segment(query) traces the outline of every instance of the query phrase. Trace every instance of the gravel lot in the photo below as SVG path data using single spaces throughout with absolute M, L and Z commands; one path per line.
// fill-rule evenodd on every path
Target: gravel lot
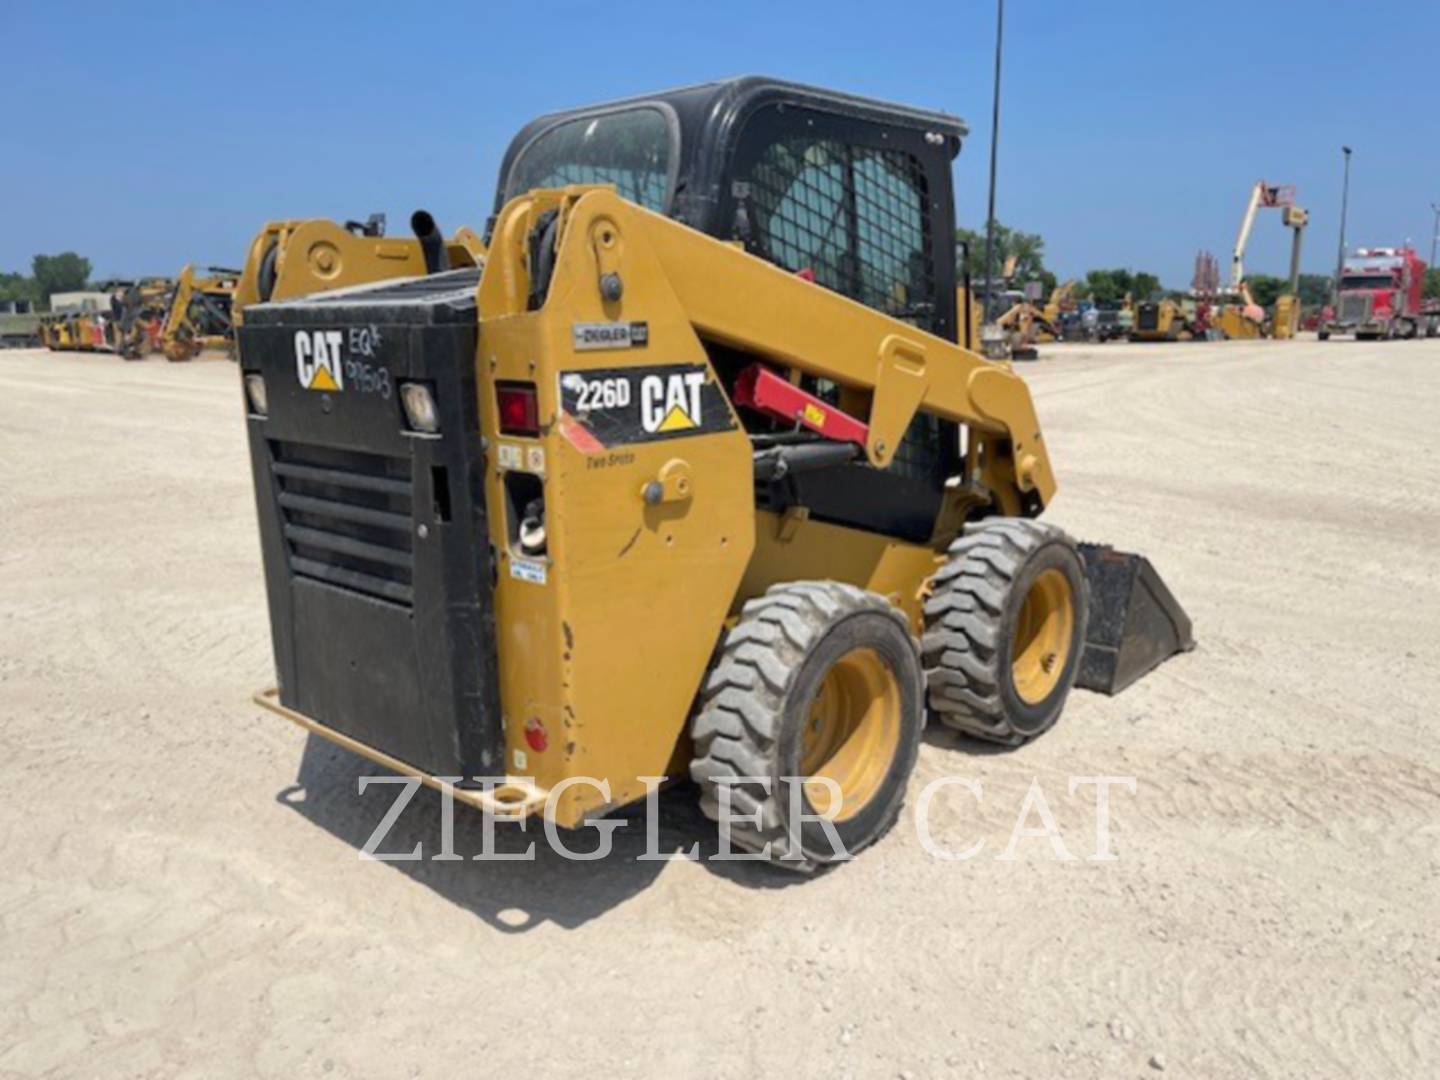
M 184 365 L 26 351 L 0 352 L 0 782 L 9 797 L 0 827 L 0 1074 L 75 1076 L 707 1075 L 944 1076 L 1434 1076 L 1440 1070 L 1440 575 L 1440 342 L 1306 342 L 1050 347 L 1030 375 L 1063 491 L 1049 515 L 1078 536 L 1148 553 L 1193 617 L 1200 646 L 1116 699 L 1076 693 L 1061 725 L 1034 745 L 1002 753 L 932 732 L 899 827 L 850 867 L 803 882 L 746 864 L 634 860 L 645 844 L 639 820 L 618 831 L 609 860 L 572 864 L 542 849 L 537 862 L 365 862 L 356 853 L 391 802 L 391 789 L 356 794 L 368 766 L 251 705 L 249 694 L 272 678 L 268 633 L 236 370 L 218 358 Z M 1045 838 L 1018 838 L 1014 859 L 1001 859 L 1034 779 L 1074 860 L 1060 861 Z M 926 783 L 950 775 L 981 781 L 982 798 L 952 786 L 935 795 L 928 820 L 935 843 L 957 852 L 984 841 L 975 858 L 943 862 L 923 847 L 912 816 Z M 1097 861 L 1094 788 L 1068 791 L 1070 776 L 1134 776 L 1136 792 L 1112 792 L 1112 861 Z M 661 849 L 714 848 L 714 831 L 680 794 L 664 800 Z M 389 835 L 385 851 L 438 844 L 439 798 L 422 792 Z M 459 813 L 455 850 L 481 849 L 475 816 Z

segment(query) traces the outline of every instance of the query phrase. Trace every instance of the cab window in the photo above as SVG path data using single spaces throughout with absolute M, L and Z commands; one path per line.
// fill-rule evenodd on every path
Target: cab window
M 664 212 L 669 197 L 676 157 L 676 137 L 669 116 L 658 107 L 642 106 L 565 120 L 543 131 L 521 150 L 512 166 L 506 185 L 506 199 L 536 188 L 554 188 L 574 184 L 613 184 L 621 196 L 656 212 Z

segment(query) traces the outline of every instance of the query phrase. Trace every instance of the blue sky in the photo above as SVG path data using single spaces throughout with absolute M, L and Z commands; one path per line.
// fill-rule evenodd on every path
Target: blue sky
M 540 112 L 731 74 L 771 74 L 958 113 L 973 129 L 955 168 L 961 224 L 984 225 L 994 2 L 813 4 L 728 0 L 727 4 L 235 3 L 72 4 L 1 0 L 0 270 L 27 270 L 32 253 L 74 249 L 92 258 L 97 274 L 175 273 L 184 262 L 239 264 L 249 238 L 267 218 L 317 216 L 358 218 L 383 209 L 397 232 L 417 205 L 431 209 L 444 228 L 484 224 L 505 143 L 522 122 Z M 1389 4 L 1271 2 L 1213 8 L 1154 0 L 1076 3 L 1009 0 L 998 209 L 1000 220 L 1045 236 L 1049 264 L 1064 277 L 1101 265 L 1152 270 L 1172 287 L 1188 284 L 1194 252 L 1203 246 L 1227 260 L 1249 185 L 1257 179 L 1294 183 L 1313 217 L 1303 265 L 1320 273 L 1333 268 L 1338 232 L 1341 142 L 1354 145 L 1349 235 L 1352 244 L 1414 241 L 1428 256 L 1432 201 L 1440 200 L 1440 127 L 1435 55 L 1440 46 L 1440 3 L 1393 0 Z M 1247 262 L 1251 272 L 1285 273 L 1289 238 L 1276 213 L 1259 220 Z

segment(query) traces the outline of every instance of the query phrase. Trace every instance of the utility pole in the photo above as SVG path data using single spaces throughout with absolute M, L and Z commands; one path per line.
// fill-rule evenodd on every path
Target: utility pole
M 997 0 L 997 26 L 994 71 L 994 88 L 992 114 L 992 134 L 990 152 L 988 205 L 985 252 L 986 278 L 986 296 L 984 310 L 985 321 L 990 322 L 994 318 L 995 282 L 995 212 L 998 136 L 1000 111 L 1001 67 L 1003 31 L 1004 0 Z
M 1432 242 L 1429 265 L 1430 268 L 1435 268 L 1437 240 L 1440 240 L 1440 203 L 1431 203 L 1431 208 L 1435 215 L 1435 219 L 1434 228 L 1432 232 Z
M 1346 247 L 1346 220 L 1348 205 L 1348 192 L 1350 163 L 1352 148 L 1348 146 L 1342 146 L 1344 157 L 1344 177 L 1342 191 L 1342 208 L 1340 222 L 1339 247 L 1337 258 L 1337 264 L 1332 293 L 1333 303 L 1338 313 L 1338 296 L 1341 276 L 1343 272 L 1343 264 Z

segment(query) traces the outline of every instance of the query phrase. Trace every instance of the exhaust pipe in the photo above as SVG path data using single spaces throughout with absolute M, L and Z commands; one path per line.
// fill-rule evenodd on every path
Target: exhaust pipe
M 449 269 L 447 253 L 444 240 L 431 214 L 422 209 L 413 212 L 410 223 L 413 231 L 421 246 L 427 274 L 435 274 Z

